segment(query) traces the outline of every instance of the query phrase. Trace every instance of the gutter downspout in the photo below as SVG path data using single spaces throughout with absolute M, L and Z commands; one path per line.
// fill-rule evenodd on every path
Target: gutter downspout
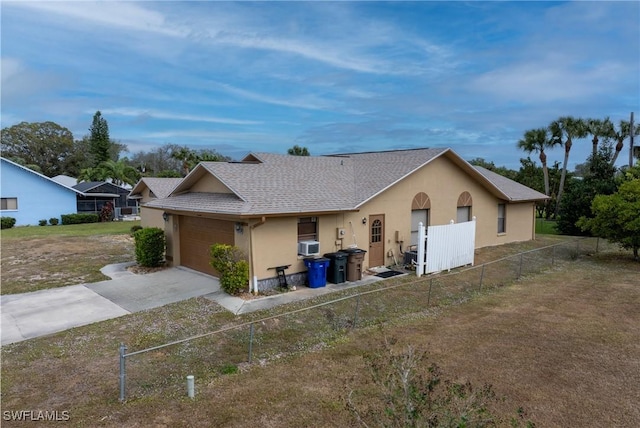
M 255 274 L 254 251 L 254 247 L 253 230 L 258 227 L 266 223 L 266 217 L 263 215 L 260 221 L 250 226 L 249 230 L 250 230 L 249 238 L 250 240 L 250 264 L 251 274 L 253 281 L 252 285 L 253 291 L 256 296 L 258 293 L 258 286 L 257 277 Z

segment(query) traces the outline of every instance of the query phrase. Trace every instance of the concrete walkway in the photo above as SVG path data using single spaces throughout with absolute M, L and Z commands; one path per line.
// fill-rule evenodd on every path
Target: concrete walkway
M 362 280 L 340 284 L 331 284 L 318 288 L 299 287 L 294 291 L 247 300 L 229 295 L 221 290 L 217 278 L 183 267 L 176 267 L 142 275 L 133 274 L 126 269 L 134 262 L 106 266 L 100 271 L 113 279 L 94 283 L 49 289 L 21 294 L 0 296 L 1 345 L 13 343 L 137 312 L 196 297 L 202 296 L 217 303 L 234 314 L 238 315 L 271 308 L 378 281 L 383 279 L 372 275 L 364 275 Z
M 41 336 L 96 322 L 114 318 L 134 312 L 141 311 L 188 299 L 213 293 L 220 291 L 219 282 L 216 278 L 187 269 L 173 268 L 143 275 L 137 275 L 130 272 L 125 268 L 134 263 L 123 263 L 104 267 L 101 272 L 114 279 L 95 283 L 55 288 L 20 294 L 0 296 L 0 310 L 1 344 L 3 345 Z

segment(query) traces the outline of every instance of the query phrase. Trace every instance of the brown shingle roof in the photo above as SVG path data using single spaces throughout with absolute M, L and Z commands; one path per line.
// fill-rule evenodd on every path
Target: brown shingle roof
M 516 202 L 531 201 L 549 199 L 546 195 L 503 176 L 480 166 L 474 166 L 474 168 L 494 186 L 507 196 L 509 201 Z
M 149 177 L 142 177 L 130 192 L 129 197 L 135 196 L 141 193 L 144 187 L 147 187 L 158 198 L 166 198 L 171 192 L 183 179 L 181 178 L 171 178 Z
M 545 199 L 544 195 L 489 171 L 481 171 L 472 167 L 449 148 L 440 148 L 345 154 L 309 157 L 259 153 L 252 153 L 248 158 L 252 162 L 202 162 L 175 188 L 169 197 L 149 202 L 146 206 L 167 209 L 238 215 L 258 215 L 304 213 L 356 210 L 363 204 L 439 156 L 445 155 L 489 188 L 492 193 L 511 201 Z M 231 193 L 191 193 L 189 188 L 205 174 L 210 174 L 222 183 Z

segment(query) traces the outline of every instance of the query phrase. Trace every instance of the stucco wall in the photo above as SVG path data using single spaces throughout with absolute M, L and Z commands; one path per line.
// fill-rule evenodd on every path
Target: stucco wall
M 16 218 L 16 226 L 27 225 L 37 225 L 40 219 L 57 218 L 61 221 L 61 214 L 77 213 L 76 192 L 40 175 L 25 170 L 2 159 L 0 171 L 1 198 L 17 198 L 17 210 L 1 210 L 1 216 Z
M 498 203 L 506 203 L 494 196 L 451 161 L 441 156 L 416 173 L 396 184 L 362 206 L 360 212 L 350 212 L 318 217 L 321 253 L 333 252 L 354 244 L 368 251 L 369 247 L 369 215 L 385 214 L 384 256 L 386 265 L 395 262 L 388 250 L 392 250 L 396 260 L 402 260 L 400 244 L 396 242 L 396 231 L 405 239 L 401 249 L 405 251 L 410 242 L 411 224 L 411 206 L 414 196 L 421 192 L 427 193 L 431 201 L 430 216 L 430 225 L 442 225 L 456 219 L 457 203 L 461 192 L 469 192 L 473 198 L 472 215 L 476 217 L 476 248 L 533 239 L 534 206 L 533 202 L 507 204 L 506 233 L 498 234 L 497 227 Z M 284 264 L 292 264 L 287 273 L 301 272 L 305 270 L 302 258 L 297 256 L 297 217 L 287 218 L 267 219 L 266 223 L 254 230 L 254 251 L 260 256 L 254 261 L 255 271 L 259 278 L 273 276 L 273 271 L 267 271 L 266 267 Z M 337 228 L 344 228 L 346 233 L 341 241 L 337 239 Z M 364 268 L 369 268 L 369 252 L 364 259 Z M 362 218 L 367 218 L 367 223 L 363 225 Z

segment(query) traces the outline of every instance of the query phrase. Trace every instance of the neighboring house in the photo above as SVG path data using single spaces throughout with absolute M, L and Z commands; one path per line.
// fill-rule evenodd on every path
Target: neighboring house
M 142 227 L 155 227 L 164 228 L 163 212 L 155 209 L 149 209 L 145 207 L 146 203 L 155 199 L 168 197 L 171 192 L 182 180 L 182 178 L 171 178 L 144 177 L 139 180 L 129 194 L 128 198 L 138 201 Z
M 137 209 L 136 201 L 128 199 L 129 190 L 125 188 L 109 182 L 99 181 L 94 181 L 90 182 L 81 182 L 71 187 L 81 192 L 77 199 L 77 213 L 94 213 L 99 214 L 105 203 L 111 201 L 114 205 L 116 218 L 121 216 L 119 215 L 134 214 Z
M 535 201 L 547 199 L 545 195 L 485 169 L 472 166 L 449 148 L 360 153 L 313 157 L 259 153 L 249 154 L 240 162 L 201 162 L 173 190 L 168 197 L 150 201 L 144 206 L 166 213 L 167 261 L 173 265 L 182 265 L 210 274 L 215 274 L 209 263 L 209 247 L 215 243 L 234 244 L 247 254 L 252 278 L 257 278 L 260 290 L 277 285 L 275 266 L 291 265 L 287 272 L 291 284 L 302 282 L 305 255 L 299 253 L 302 241 L 319 241 L 319 255 L 355 246 L 367 250 L 362 268 L 391 264 L 410 246 L 416 243 L 418 224 L 437 225 L 476 219 L 476 248 L 535 239 Z
M 76 213 L 76 198 L 82 193 L 77 190 L 59 183 L 37 172 L 1 157 L 0 178 L 1 216 L 16 218 L 16 226 L 36 225 L 43 219 L 48 221 L 52 218 L 56 218 L 60 221 L 63 214 Z
M 78 182 L 77 178 L 60 174 L 62 175 L 58 175 L 51 178 L 52 180 L 64 185 L 68 187 L 71 187 L 75 186 Z

